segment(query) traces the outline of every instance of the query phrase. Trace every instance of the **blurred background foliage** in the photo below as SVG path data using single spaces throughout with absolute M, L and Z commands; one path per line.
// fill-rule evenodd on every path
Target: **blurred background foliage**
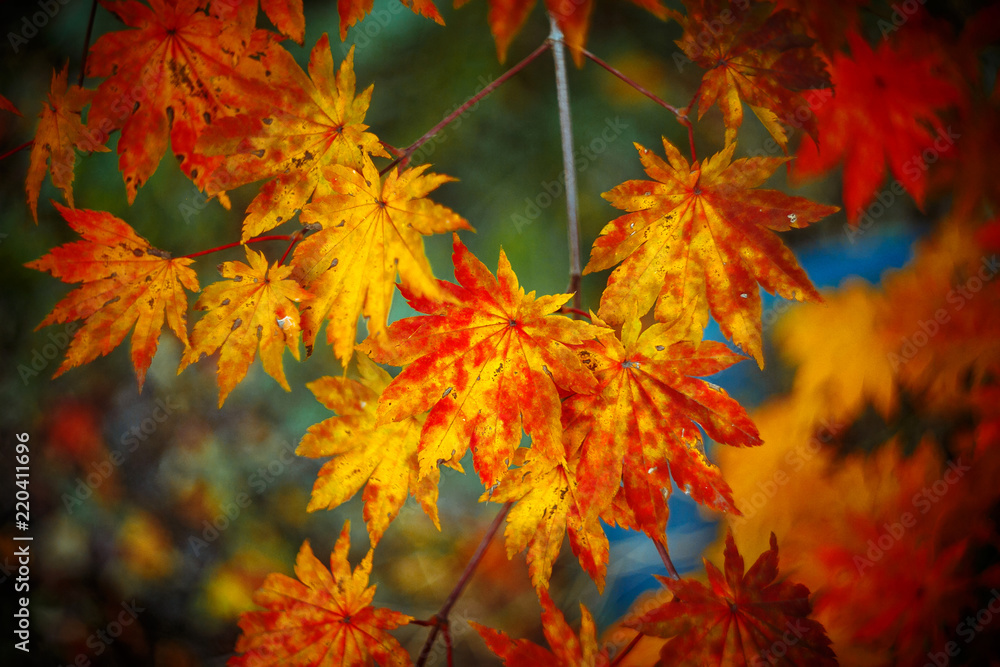
M 31 434 L 32 658 L 38 664 L 70 664 L 80 656 L 96 664 L 223 665 L 236 642 L 238 616 L 268 572 L 290 572 L 301 541 L 307 538 L 323 561 L 346 518 L 352 519 L 352 563 L 367 549 L 358 497 L 338 510 L 305 513 L 310 491 L 321 462 L 296 458 L 293 449 L 309 426 L 329 416 L 304 385 L 321 376 L 343 373 L 327 347 L 300 364 L 286 357 L 290 394 L 261 372 L 259 362 L 218 411 L 214 364 L 204 361 L 176 375 L 181 349 L 173 335 L 165 333 L 141 395 L 125 347 L 52 381 L 68 341 L 65 326 L 33 329 L 71 287 L 22 265 L 75 236 L 47 200 L 61 196 L 46 179 L 36 227 L 23 197 L 28 151 L 3 159 L 0 262 L 3 489 L 11 489 L 13 432 Z M 561 294 L 568 282 L 565 206 L 552 190 L 562 171 L 551 57 L 545 54 L 422 147 L 414 161 L 461 179 L 434 192 L 434 199 L 462 214 L 478 231 L 462 239 L 493 270 L 502 246 L 526 290 Z M 338 18 L 332 2 L 306 2 L 306 47 L 284 44 L 302 64 L 320 34 L 331 32 L 335 63 L 354 45 L 358 88 L 375 85 L 367 122 L 382 141 L 403 148 L 546 39 L 548 23 L 537 8 L 500 65 L 486 22 L 487 2 L 477 0 L 458 12 L 440 2 L 446 28 L 399 8 L 397 0 L 376 0 L 374 12 L 337 41 Z M 411 498 L 375 552 L 376 603 L 425 619 L 437 611 L 498 507 L 478 503 L 479 481 L 445 469 L 441 486 L 439 534 Z M 624 180 L 644 177 L 632 141 L 658 150 L 661 135 L 682 146 L 687 134 L 669 114 L 594 64 L 569 71 L 575 143 L 585 161 L 579 172 L 583 261 L 596 235 L 618 213 L 599 196 Z M 106 210 L 127 221 L 153 244 L 178 256 L 238 240 L 242 212 L 259 185 L 234 190 L 232 211 L 204 200 L 168 155 L 129 207 L 113 151 L 79 158 L 74 187 L 76 207 Z M 851 275 L 876 284 L 886 268 L 906 265 L 915 239 L 925 235 L 947 202 L 935 197 L 922 213 L 905 197 L 856 242 L 844 231 L 844 214 L 783 236 L 819 288 L 834 288 Z M 629 2 L 597 2 L 588 48 L 672 104 L 685 106 L 701 78 L 696 65 L 677 66 L 679 26 L 656 20 Z M 0 113 L 0 152 L 30 140 L 54 70 L 69 60 L 71 81 L 78 75 L 90 2 L 68 0 L 25 46 L 0 45 L 0 92 L 20 107 L 22 118 Z M 482 643 L 462 621 L 469 619 L 542 643 L 536 602 L 522 557 L 507 561 L 501 544 L 495 544 L 457 607 L 453 621 L 458 665 L 491 661 Z M 565 547 L 553 577 L 553 595 L 573 624 L 583 600 L 604 629 L 621 616 L 640 591 L 652 588 L 663 567 L 647 538 L 609 529 L 612 545 L 607 590 L 601 597 Z M 768 367 L 762 372 L 750 361 L 712 379 L 751 409 L 792 386 L 793 369 L 769 341 L 785 304 L 764 295 Z M 716 538 L 716 521 L 675 493 L 669 527 L 671 554 L 681 573 L 701 570 L 701 551 Z M 781 169 L 768 185 L 826 203 L 838 203 L 842 186 L 837 174 L 794 191 Z M 717 109 L 696 125 L 699 154 L 708 155 L 722 147 L 723 128 Z M 449 237 L 427 238 L 427 254 L 438 277 L 452 279 Z M 761 154 L 767 132 L 749 115 L 740 134 L 738 154 Z M 33 3 L 4 3 L 0 9 L 1 34 L 20 31 Z M 217 279 L 216 264 L 243 256 L 238 248 L 203 258 L 195 265 L 203 286 Z M 144 610 L 110 644 L 99 637 L 130 602 Z M 3 492 L 6 566 L 13 550 L 13 492 Z M 607 272 L 583 280 L 584 307 L 596 309 Z M 425 630 L 411 626 L 396 633 L 414 655 L 424 640 Z M 94 35 L 121 28 L 108 11 L 98 9 Z M 278 244 L 257 246 L 274 261 L 285 248 Z M 397 297 L 390 320 L 411 313 Z M 9 662 L 14 651 L 6 640 L 1 651 Z M 704 337 L 721 339 L 714 322 Z

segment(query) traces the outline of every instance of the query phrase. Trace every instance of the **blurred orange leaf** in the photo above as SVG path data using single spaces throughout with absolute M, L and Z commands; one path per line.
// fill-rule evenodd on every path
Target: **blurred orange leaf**
M 784 581 L 775 583 L 778 573 L 778 552 L 776 539 L 772 532 L 769 550 L 763 553 L 747 572 L 731 534 L 727 536 L 724 574 L 709 562 L 705 562 L 709 583 L 708 587 L 698 581 L 658 577 L 676 598 L 624 624 L 646 634 L 661 637 L 674 637 L 661 650 L 663 664 L 700 666 L 711 665 L 747 667 L 759 664 L 770 664 L 772 660 L 786 661 L 790 664 L 826 666 L 838 664 L 823 626 L 808 617 L 810 613 L 809 591 L 805 586 Z
M 513 640 L 504 633 L 471 621 L 470 625 L 478 632 L 492 652 L 502 659 L 507 667 L 534 667 L 538 665 L 556 665 L 568 667 L 592 667 L 609 664 L 607 651 L 603 649 L 599 651 L 594 620 L 587 607 L 581 604 L 581 624 L 579 636 L 575 634 L 562 613 L 554 604 L 547 592 L 543 590 L 538 595 L 543 608 L 542 619 L 543 632 L 552 651 L 547 650 L 526 639 Z

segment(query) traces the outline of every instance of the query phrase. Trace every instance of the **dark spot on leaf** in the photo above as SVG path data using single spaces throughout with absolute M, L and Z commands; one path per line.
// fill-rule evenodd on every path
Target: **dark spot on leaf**
M 254 155 L 259 158 L 263 158 L 265 153 L 264 149 L 257 149 L 259 150 L 249 152 L 253 155 Z
M 446 397 L 452 392 L 453 388 L 454 387 L 449 387 L 442 393 L 442 398 Z
M 273 119 L 269 118 L 265 118 L 261 121 L 266 125 L 271 125 L 273 121 Z
M 331 269 L 337 266 L 339 262 L 339 258 L 334 258 L 331 262 L 330 267 Z
M 337 228 L 342 227 L 346 224 L 346 220 L 342 220 L 339 224 L 336 225 Z
M 106 302 L 105 303 L 103 307 L 107 307 L 109 305 L 119 301 L 120 300 L 120 296 L 116 296 Z
M 243 276 L 240 275 L 233 278 L 234 283 L 235 282 L 240 282 L 243 280 Z
M 262 335 L 262 329 L 263 329 L 262 325 L 258 325 L 257 330 L 257 335 L 258 341 L 261 339 Z
M 280 223 L 281 222 L 284 220 L 283 216 L 276 216 L 276 222 Z
M 203 118 L 206 124 L 211 124 L 211 116 L 208 112 L 204 112 L 203 114 Z
M 237 318 L 233 323 L 231 329 L 231 331 L 235 331 L 242 324 L 242 320 L 241 318 Z
M 657 351 L 662 351 L 666 348 L 662 345 L 657 345 L 656 348 Z
M 145 254 L 144 253 L 141 249 L 136 248 L 131 252 L 137 257 L 141 257 Z
M 230 301 L 230 299 L 228 298 L 226 298 L 219 304 L 223 306 L 229 305 Z
M 191 177 L 192 179 L 196 179 L 198 175 L 198 171 L 196 168 L 191 170 Z

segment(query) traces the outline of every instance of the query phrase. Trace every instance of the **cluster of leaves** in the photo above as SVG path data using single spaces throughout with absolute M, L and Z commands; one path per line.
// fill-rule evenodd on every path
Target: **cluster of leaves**
M 776 232 L 806 227 L 839 209 L 761 187 L 789 157 L 735 157 L 745 102 L 785 153 L 790 127 L 802 127 L 808 135 L 793 173 L 801 177 L 827 170 L 846 154 L 845 200 L 852 222 L 882 182 L 885 160 L 921 204 L 926 190 L 926 170 L 902 180 L 907 155 L 934 145 L 940 110 L 965 98 L 930 55 L 907 61 L 912 47 L 885 40 L 874 50 L 847 24 L 839 37 L 819 32 L 810 14 L 749 0 L 686 0 L 686 14 L 669 12 L 654 0 L 637 4 L 682 25 L 681 50 L 706 71 L 690 105 L 676 113 L 687 128 L 696 103 L 699 119 L 718 102 L 725 130 L 722 150 L 699 161 L 692 137 L 690 161 L 664 137 L 664 157 L 636 144 L 648 180 L 628 180 L 603 196 L 624 213 L 607 224 L 594 244 L 584 273 L 615 268 L 589 323 L 567 316 L 570 294 L 536 296 L 522 288 L 502 250 L 495 275 L 465 247 L 456 232 L 473 228 L 461 215 L 428 199 L 449 177 L 405 164 L 409 151 L 385 145 L 364 123 L 373 87 L 357 94 L 352 52 L 335 68 L 326 35 L 313 46 L 305 73 L 281 44 L 284 36 L 303 43 L 304 21 L 300 2 L 260 4 L 281 34 L 256 27 L 257 2 L 125 1 L 106 5 L 127 27 L 100 37 L 88 53 L 87 74 L 103 79 L 95 89 L 68 85 L 67 68 L 55 74 L 34 143 L 26 186 L 33 217 L 46 166 L 70 207 L 55 206 L 82 240 L 64 245 L 28 265 L 79 286 L 38 326 L 83 320 L 56 375 L 109 353 L 132 331 L 131 352 L 140 390 L 165 321 L 185 347 L 178 371 L 217 353 L 220 407 L 246 374 L 259 350 L 264 370 L 287 390 L 282 354 L 311 353 L 325 323 L 327 342 L 346 370 L 355 360 L 359 377 L 323 377 L 308 386 L 335 415 L 309 429 L 297 453 L 331 459 L 320 471 L 308 510 L 335 508 L 361 491 L 371 550 L 412 494 L 436 524 L 440 466 L 459 469 L 468 450 L 484 490 L 481 500 L 507 503 L 507 556 L 526 550 L 529 573 L 543 607 L 543 626 L 557 660 L 568 665 L 606 662 L 587 610 L 577 639 L 547 592 L 554 562 L 566 537 L 585 572 L 603 589 L 609 550 L 602 523 L 643 531 L 667 558 L 668 501 L 673 484 L 710 509 L 739 515 L 739 501 L 705 452 L 702 431 L 716 442 L 741 449 L 762 444 L 757 428 L 740 404 L 703 378 L 744 359 L 722 342 L 702 340 L 711 314 L 727 338 L 763 365 L 761 288 L 787 299 L 819 301 L 818 292 Z M 266 611 L 245 614 L 237 664 L 407 662 L 406 654 L 387 631 L 413 620 L 401 613 L 372 607 L 371 552 L 352 573 L 346 524 L 326 570 L 304 543 L 295 568 L 299 581 L 273 574 L 255 599 Z M 228 208 L 227 190 L 264 181 L 243 215 L 241 239 L 248 260 L 221 264 L 222 281 L 201 288 L 191 266 L 204 251 L 177 258 L 149 244 L 129 224 L 105 212 L 71 208 L 75 150 L 99 151 L 117 130 L 120 168 L 130 204 L 169 148 L 196 186 Z M 766 651 L 785 619 L 809 616 L 808 590 L 777 579 L 775 540 L 747 574 L 731 538 L 725 552 L 725 576 L 709 567 L 710 590 L 695 582 L 664 582 L 676 598 L 631 625 L 645 635 L 682 637 L 665 645 L 663 660 L 741 664 L 736 656 Z M 591 3 L 545 3 L 557 36 L 582 64 Z M 491 4 L 489 20 L 501 59 L 533 3 Z M 452 232 L 455 283 L 435 279 L 423 250 L 423 235 Z M 477 626 L 489 646 L 512 665 L 547 659 L 544 650 Z M 801 657 L 826 665 L 834 656 L 821 626 L 806 620 L 809 637 L 795 648 Z M 340 1 L 341 36 L 371 8 L 362 2 Z M 390 305 L 396 288 L 420 315 L 388 323 Z M 274 261 L 249 246 L 265 238 L 291 241 L 285 255 Z M 916 116 L 899 113 L 916 98 L 913 86 L 932 77 L 933 94 L 922 96 Z M 201 293 L 193 307 L 206 313 L 187 331 L 188 292 Z M 873 88 L 885 89 L 875 123 L 867 115 Z M 411 9 L 441 22 L 433 3 L 420 0 Z M 861 126 L 870 140 L 861 152 L 850 145 Z M 291 235 L 261 237 L 282 225 L 298 225 Z M 356 347 L 358 318 L 367 321 L 366 341 Z M 394 378 L 374 362 L 403 368 Z M 707 46 L 702 38 L 707 24 L 717 26 Z M 402 157 L 380 170 L 375 160 Z

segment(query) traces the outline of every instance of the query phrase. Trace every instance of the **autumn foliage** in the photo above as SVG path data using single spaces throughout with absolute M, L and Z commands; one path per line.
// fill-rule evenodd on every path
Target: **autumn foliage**
M 651 0 L 633 2 L 682 30 L 677 57 L 704 70 L 694 95 L 677 108 L 649 94 L 683 126 L 689 145 L 635 146 L 646 179 L 626 179 L 603 195 L 612 208 L 582 270 L 578 247 L 567 294 L 538 294 L 521 284 L 502 248 L 494 271 L 461 241 L 476 223 L 432 199 L 453 177 L 408 162 L 419 143 L 396 149 L 364 122 L 375 84 L 355 81 L 353 50 L 336 63 L 326 33 L 316 41 L 303 71 L 282 42 L 304 43 L 305 13 L 297 0 L 126 0 L 101 3 L 122 25 L 95 40 L 86 57 L 87 86 L 69 84 L 67 66 L 53 72 L 26 175 L 27 214 L 50 225 L 55 219 L 38 200 L 46 172 L 65 201 L 51 206 L 79 237 L 27 265 L 75 286 L 38 326 L 80 321 L 56 376 L 108 354 L 130 336 L 131 359 L 141 391 L 165 325 L 184 347 L 177 372 L 202 363 L 216 366 L 219 408 L 239 387 L 254 360 L 286 391 L 285 353 L 306 364 L 317 346 L 329 345 L 343 371 L 320 370 L 308 387 L 331 415 L 303 433 L 297 455 L 324 460 L 305 511 L 337 508 L 360 492 L 370 548 L 356 568 L 349 563 L 350 523 L 345 524 L 327 566 L 303 543 L 292 576 L 270 573 L 242 618 L 232 665 L 404 665 L 414 661 L 391 631 L 416 622 L 449 640 L 448 609 L 424 622 L 376 603 L 375 550 L 410 495 L 440 529 L 441 467 L 462 471 L 467 452 L 482 488 L 481 502 L 502 504 L 507 558 L 525 558 L 548 648 L 473 622 L 485 645 L 508 665 L 602 665 L 643 656 L 670 665 L 876 664 L 879 649 L 906 665 L 954 639 L 952 609 L 983 602 L 956 589 L 996 582 L 996 569 L 978 574 L 973 562 L 997 542 L 987 521 L 973 537 L 955 533 L 956 517 L 996 510 L 996 504 L 957 491 L 934 509 L 935 522 L 905 534 L 906 557 L 871 563 L 874 594 L 850 583 L 857 557 L 914 492 L 960 455 L 996 471 L 999 296 L 985 257 L 1000 248 L 995 199 L 972 190 L 990 167 L 954 159 L 997 137 L 997 127 L 973 114 L 997 114 L 997 87 L 985 89 L 975 52 L 986 38 L 954 29 L 921 9 L 904 27 L 865 15 L 854 3 L 817 3 L 839 18 L 828 23 L 811 3 L 740 0 L 684 0 L 681 12 Z M 918 267 L 895 275 L 880 289 L 855 284 L 822 296 L 783 238 L 793 230 L 828 225 L 840 207 L 774 189 L 785 174 L 798 184 L 842 165 L 847 236 L 869 229 L 888 174 L 922 208 L 933 194 L 953 189 L 962 207 L 918 253 Z M 203 193 L 230 209 L 229 191 L 256 184 L 246 210 L 232 210 L 241 258 L 219 264 L 219 281 L 200 285 L 193 268 L 217 247 L 177 256 L 144 240 L 138 221 L 74 207 L 73 180 L 80 153 L 102 152 L 114 132 L 126 201 L 131 203 L 168 154 Z M 564 541 L 601 592 L 610 562 L 606 525 L 642 532 L 654 542 L 667 571 L 656 605 L 632 612 L 601 642 L 591 611 L 581 605 L 578 631 L 559 610 L 552 571 Z M 751 503 L 756 475 L 813 435 L 821 419 L 848 425 L 870 408 L 890 424 L 915 404 L 963 425 L 938 438 L 921 437 L 912 458 L 902 454 L 897 437 L 873 459 L 824 448 L 761 509 Z M 704 378 L 748 359 L 766 365 L 762 289 L 784 300 L 810 302 L 776 329 L 782 353 L 795 368 L 792 398 L 754 413 Z M 706 560 L 706 582 L 676 576 L 667 540 L 670 495 L 677 490 L 728 521 L 721 570 Z M 553 29 L 542 50 L 568 51 L 577 65 L 599 72 L 586 45 L 594 2 L 545 1 Z M 489 1 L 488 21 L 501 62 L 534 7 L 533 0 Z M 437 279 L 424 250 L 424 236 L 450 234 L 455 282 Z M 850 498 L 853 477 L 908 470 L 886 496 Z M 852 516 L 813 522 L 795 508 L 809 494 L 852 506 Z M 338 0 L 340 38 L 372 8 L 371 0 Z M 585 313 L 579 291 L 581 275 L 608 270 L 607 285 Z M 754 123 L 776 146 L 770 155 L 745 156 L 740 139 Z M 693 124 L 718 130 L 713 151 L 697 156 Z M 432 0 L 403 0 L 414 13 L 444 24 Z M 417 315 L 390 322 L 391 302 L 402 297 Z M 912 322 L 930 322 L 937 328 L 918 345 Z M 969 476 L 995 502 L 984 471 Z M 704 340 L 713 319 L 726 341 Z M 142 101 L 128 96 L 136 81 L 145 84 Z M 947 291 L 956 279 L 969 293 Z

